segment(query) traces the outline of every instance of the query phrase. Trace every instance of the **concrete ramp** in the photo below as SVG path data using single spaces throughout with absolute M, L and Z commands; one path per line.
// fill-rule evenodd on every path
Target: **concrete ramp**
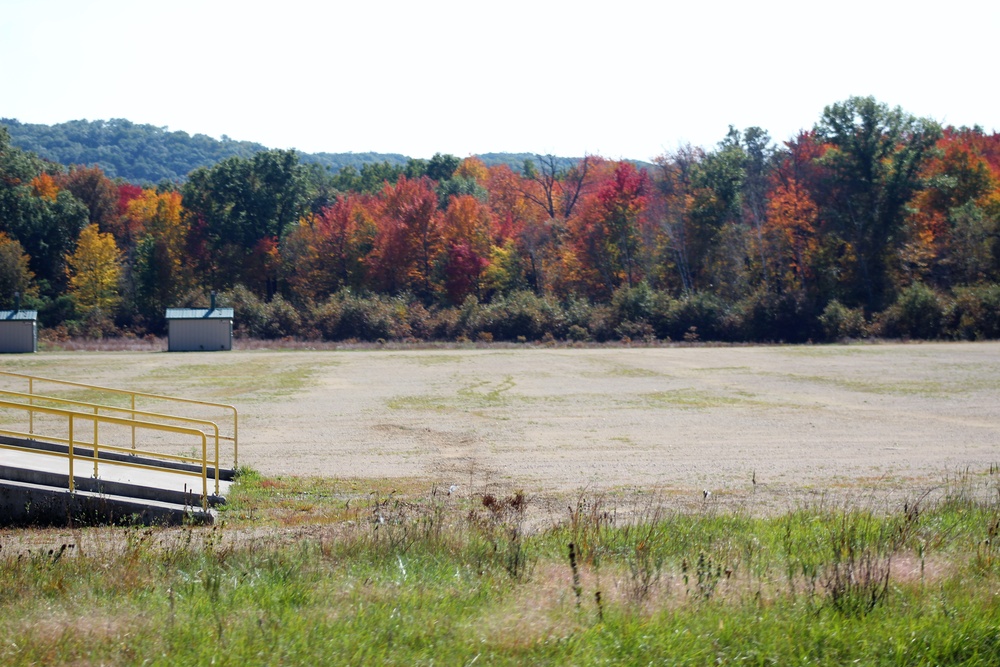
M 233 478 L 232 470 L 220 470 L 219 494 L 214 494 L 214 469 L 210 469 L 210 495 L 203 497 L 203 480 L 201 468 L 185 470 L 183 465 L 143 457 L 100 452 L 97 478 L 93 476 L 93 449 L 85 447 L 74 447 L 74 490 L 70 491 L 68 468 L 68 448 L 64 445 L 0 436 L 5 446 L 0 455 L 0 525 L 149 524 L 213 523 L 216 515 L 214 508 L 224 502 Z
M 238 412 L 234 406 L 0 371 L 0 379 L 18 386 L 0 389 L 0 525 L 64 525 L 68 523 L 179 523 L 186 521 L 212 522 L 234 478 L 238 451 Z M 223 417 L 223 428 L 200 413 L 206 409 Z M 57 395 L 38 392 L 39 384 L 55 388 Z M 93 397 L 104 402 L 80 401 L 80 396 Z M 224 454 L 230 469 L 223 469 L 223 452 L 232 449 Z M 145 403 L 151 403 L 161 408 L 150 410 Z

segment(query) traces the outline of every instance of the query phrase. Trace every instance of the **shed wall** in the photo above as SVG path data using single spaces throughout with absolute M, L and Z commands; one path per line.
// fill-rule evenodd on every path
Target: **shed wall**
M 0 353 L 31 353 L 37 351 L 37 322 L 26 320 L 15 320 L 13 321 L 0 321 Z
M 232 350 L 232 320 L 226 319 L 177 319 L 168 321 L 168 351 L 187 351 Z

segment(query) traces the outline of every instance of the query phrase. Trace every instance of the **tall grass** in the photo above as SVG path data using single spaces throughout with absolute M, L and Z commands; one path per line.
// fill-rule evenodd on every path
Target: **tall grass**
M 634 502 L 581 495 L 549 524 L 532 517 L 539 510 L 523 492 L 454 493 L 412 486 L 311 479 L 267 479 L 251 473 L 243 475 L 220 527 L 118 528 L 0 533 L 0 664 L 242 665 L 271 664 L 795 664 L 997 664 L 1000 659 L 1000 544 L 1000 500 L 991 476 L 963 475 L 941 493 L 885 509 L 870 501 L 832 507 L 820 503 L 772 517 L 712 506 L 680 513 L 649 494 Z

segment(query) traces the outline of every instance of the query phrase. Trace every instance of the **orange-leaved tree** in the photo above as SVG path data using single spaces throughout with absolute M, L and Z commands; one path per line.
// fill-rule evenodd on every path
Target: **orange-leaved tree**
M 347 195 L 317 213 L 305 216 L 282 242 L 281 252 L 284 274 L 293 293 L 301 299 L 319 301 L 344 287 L 359 288 L 364 286 L 366 256 L 370 251 L 377 230 L 372 209 L 373 197 L 366 195 Z
M 386 183 L 379 196 L 375 215 L 377 229 L 372 252 L 369 256 L 371 276 L 377 289 L 391 293 L 397 293 L 409 290 L 420 296 L 427 297 L 433 292 L 432 277 L 433 263 L 440 249 L 440 224 L 436 194 L 429 178 L 411 179 L 401 176 L 395 185 Z

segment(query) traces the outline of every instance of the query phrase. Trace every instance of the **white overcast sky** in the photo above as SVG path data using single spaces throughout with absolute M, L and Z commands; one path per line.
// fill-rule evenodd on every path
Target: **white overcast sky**
M 463 156 L 489 152 L 528 152 L 647 160 L 686 143 L 710 147 L 723 138 L 729 125 L 762 127 L 780 142 L 815 124 L 825 106 L 853 95 L 873 95 L 890 105 L 949 124 L 1000 129 L 1000 98 L 996 76 L 1000 2 L 758 1 L 727 2 L 549 1 L 426 1 L 174 0 L 0 0 L 0 116 L 36 123 L 125 118 L 134 122 L 312 152 L 389 152 L 427 158 L 438 151 Z

